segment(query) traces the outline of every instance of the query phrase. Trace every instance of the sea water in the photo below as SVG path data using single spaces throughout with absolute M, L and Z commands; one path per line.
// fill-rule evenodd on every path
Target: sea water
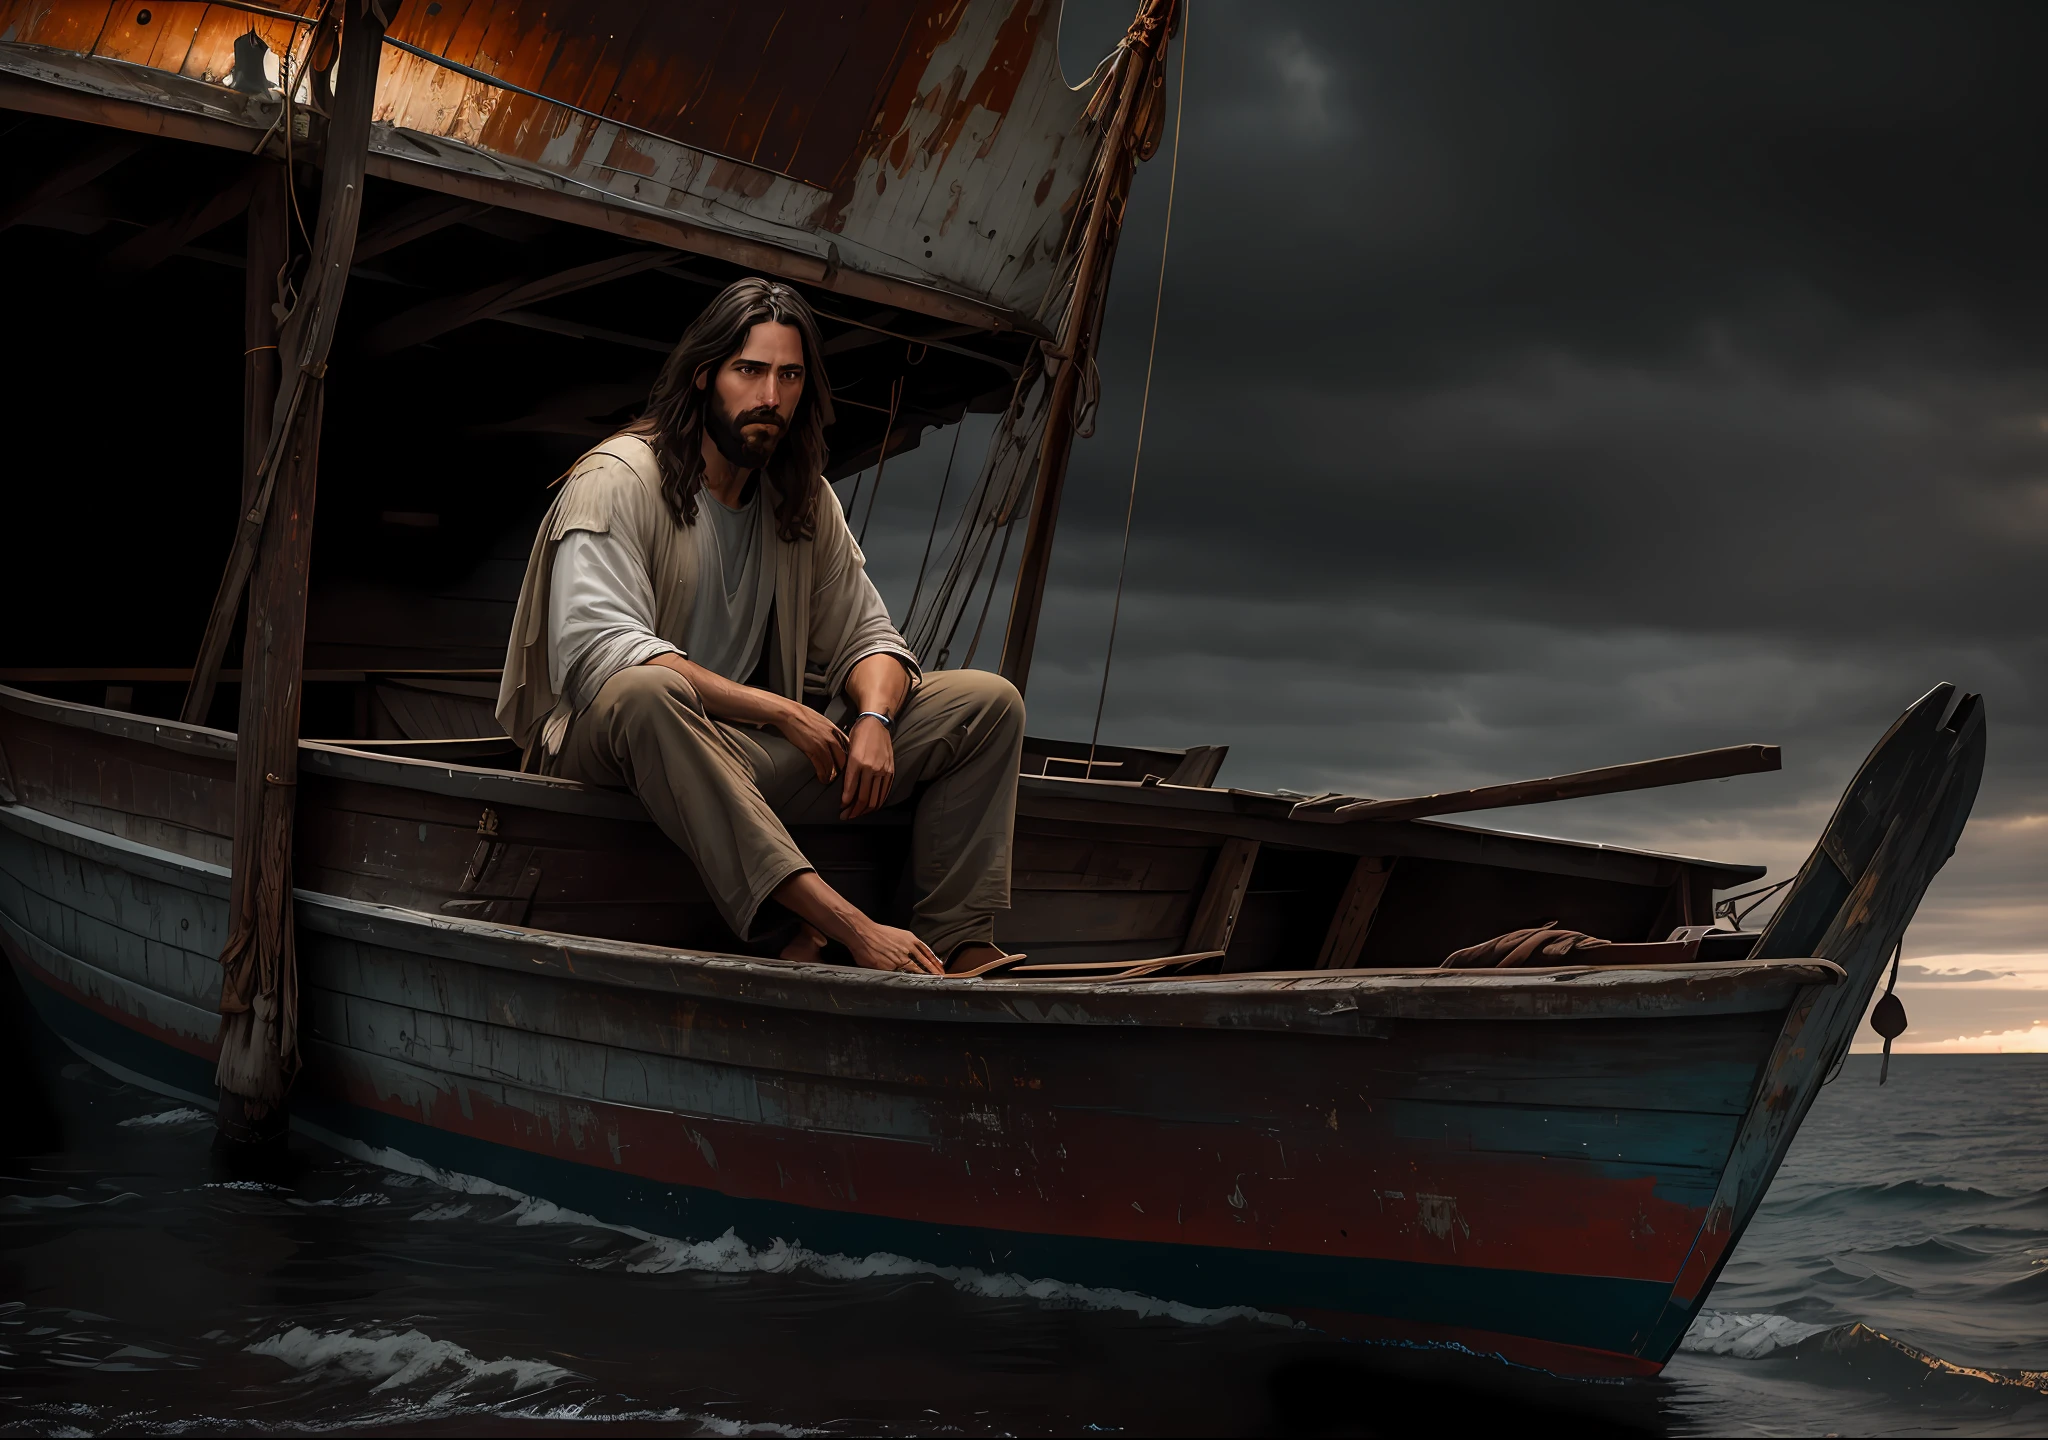
M 221 1168 L 208 1114 L 107 1077 L 38 1029 L 24 1033 L 0 1178 L 0 1432 L 64 1435 L 310 1431 L 753 1434 L 1392 1433 L 1547 1422 L 1594 1434 L 2048 1434 L 2048 1056 L 1900 1057 L 1879 1089 L 1876 1063 L 1857 1056 L 1821 1096 L 1765 1202 L 1676 1359 L 1655 1381 L 1571 1382 L 1458 1353 L 1342 1343 L 1257 1311 L 1213 1312 L 1033 1277 L 934 1269 L 891 1256 L 834 1256 L 713 1236 L 692 1244 L 612 1229 L 538 1199 L 387 1156 L 348 1155 L 296 1138 L 287 1164 L 257 1173 Z

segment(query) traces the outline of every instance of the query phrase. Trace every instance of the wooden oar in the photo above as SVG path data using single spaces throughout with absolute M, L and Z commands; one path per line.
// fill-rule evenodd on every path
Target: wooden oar
M 1342 797 L 1326 797 L 1294 807 L 1293 817 L 1340 822 L 1400 820 L 1610 794 L 1781 769 L 1781 751 L 1774 745 L 1752 744 L 1728 747 L 1550 777 L 1402 799 L 1342 801 Z

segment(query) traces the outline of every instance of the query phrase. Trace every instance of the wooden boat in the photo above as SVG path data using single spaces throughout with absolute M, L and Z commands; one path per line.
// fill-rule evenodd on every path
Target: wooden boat
M 264 631 L 244 652 L 241 734 L 207 725 L 222 650 L 173 673 L 98 654 L 0 685 L 0 946 L 38 1011 L 81 1055 L 135 1082 L 211 1105 L 236 867 L 265 864 L 244 819 L 265 783 L 295 795 L 274 851 L 289 858 L 303 1068 L 290 1099 L 294 1126 L 363 1155 L 473 1175 L 660 1235 L 791 1245 L 1290 1317 L 1355 1337 L 1459 1346 L 1573 1374 L 1650 1374 L 1673 1353 L 1864 1011 L 1927 884 L 1955 844 L 1982 772 L 1982 706 L 1942 685 L 1909 709 L 1875 749 L 1765 932 L 1710 931 L 1715 893 L 1758 878 L 1760 867 L 1539 838 L 1433 819 L 1457 804 L 1284 796 L 1216 787 L 1221 749 L 1170 752 L 1033 741 L 1021 779 L 1015 905 L 1001 936 L 1039 965 L 972 980 L 878 974 L 753 956 L 723 928 L 691 869 L 630 797 L 514 770 L 485 722 L 491 626 L 349 573 L 302 655 L 304 597 L 254 560 Z M 741 265 L 774 270 L 830 298 L 859 384 L 888 382 L 889 408 L 851 411 L 835 467 L 848 475 L 983 401 L 995 367 L 1005 416 L 938 590 L 909 626 L 927 655 L 944 654 L 998 533 L 1025 525 L 1025 561 L 1001 663 L 1024 682 L 1079 385 L 1114 241 L 1108 215 L 1146 141 L 1163 47 L 1134 44 L 1091 99 L 1065 95 L 1034 0 L 895 7 L 896 50 L 875 59 L 868 31 L 797 25 L 769 68 L 859 57 L 873 113 L 842 122 L 824 159 L 787 136 L 772 165 L 698 148 L 724 104 L 726 146 L 749 111 L 736 95 L 672 120 L 656 5 L 623 60 L 538 30 L 492 3 L 400 9 L 391 37 L 422 66 L 377 78 L 377 125 L 343 55 L 338 84 L 262 94 L 241 36 L 269 26 L 272 54 L 317 25 L 271 6 L 168 5 L 182 49 L 70 0 L 0 4 L 0 104 L 76 129 L 89 143 L 8 213 L 52 215 L 62 184 L 149 134 L 163 166 L 199 149 L 326 143 L 329 178 L 355 154 L 376 241 L 391 250 L 479 205 L 693 256 L 699 282 Z M 370 300 L 336 367 L 413 336 L 501 320 L 540 344 L 636 341 L 620 315 L 544 309 L 545 285 Z M 880 914 L 900 905 L 904 828 L 889 814 L 797 835 L 832 884 Z M 1444 970 L 1448 952 L 1542 920 L 1631 944 L 1600 965 Z M 930 204 L 1004 199 L 1038 241 L 1036 274 L 985 260 L 961 234 L 916 256 Z M 923 197 L 904 208 L 811 203 L 887 171 Z M 301 423 L 287 372 L 274 427 L 252 426 L 243 500 L 261 496 L 263 439 Z M 173 255 L 210 211 L 185 199 L 149 246 Z M 621 252 L 578 264 L 589 277 L 655 261 Z M 966 145 L 979 106 L 1019 123 Z M 520 42 L 480 62 L 495 10 Z M 518 68 L 535 54 L 581 54 L 581 69 Z M 1139 15 L 1162 42 L 1174 8 L 1153 0 Z M 333 184 L 310 252 L 332 250 Z M 1572 789 L 1464 796 L 1466 808 Z M 891 159 L 907 135 L 937 160 Z
M 1214 789 L 1025 777 L 1014 943 L 1087 955 L 1179 944 L 1220 864 L 1252 843 L 1269 871 L 1244 897 L 1246 960 L 1296 964 L 1300 917 L 1333 916 L 1365 864 L 1392 863 L 1362 969 L 1252 969 L 1198 978 L 954 980 L 877 974 L 698 951 L 642 938 L 691 925 L 687 867 L 627 798 L 557 780 L 306 745 L 302 761 L 300 944 L 307 1067 L 293 1100 L 296 1123 L 316 1136 L 481 1177 L 663 1235 L 789 1243 L 1293 1316 L 1344 1334 L 1454 1343 L 1567 1373 L 1648 1374 L 1672 1354 L 1864 1011 L 1926 883 L 1955 844 L 1983 762 L 1982 710 L 1942 686 L 1909 710 L 1865 765 L 1769 931 L 1708 937 L 1736 955 L 1656 965 L 1475 971 L 1422 968 L 1449 946 L 1545 912 L 1626 937 L 1752 870 L 1417 821 L 1334 827 L 1286 818 L 1287 801 Z M 0 943 L 46 1019 L 73 1047 L 114 1073 L 203 1104 L 210 1100 L 227 891 L 233 736 L 0 690 Z M 881 826 L 851 827 L 834 881 L 865 863 L 885 888 Z

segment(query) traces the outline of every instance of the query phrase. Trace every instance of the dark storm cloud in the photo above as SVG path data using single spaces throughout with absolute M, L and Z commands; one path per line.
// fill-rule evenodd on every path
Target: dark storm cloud
M 2048 563 L 2048 88 L 2037 83 L 2048 18 L 2038 7 L 1194 3 L 1185 130 L 1153 395 L 1105 739 L 1231 743 L 1235 783 L 1404 794 L 1761 738 L 1786 743 L 1785 775 L 1508 813 L 1504 823 L 1795 865 L 1857 762 L 1896 712 L 1939 678 L 1987 692 L 1994 751 L 1973 828 L 1914 929 L 1920 948 L 2047 950 L 2048 752 L 2042 613 Z M 1077 450 L 1031 692 L 1035 731 L 1086 735 L 1093 721 L 1143 381 L 1170 150 L 1140 175 L 1111 300 L 1100 433 Z M 915 559 L 940 458 L 921 455 L 882 521 Z M 1069 0 L 1069 63 L 1105 49 L 1122 24 L 1105 13 Z

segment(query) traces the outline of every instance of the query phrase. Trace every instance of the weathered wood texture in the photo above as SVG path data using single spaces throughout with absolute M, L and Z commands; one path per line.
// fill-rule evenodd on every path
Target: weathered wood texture
M 1782 762 L 1779 747 L 1767 745 L 1743 745 L 1550 777 L 1402 799 L 1305 802 L 1299 809 L 1303 815 L 1323 815 L 1342 821 L 1410 819 L 1588 797 L 1778 770 Z
M 1829 957 L 1847 972 L 1847 982 L 1800 996 L 1775 1045 L 1706 1219 L 1700 1243 L 1689 1256 L 1651 1343 L 1674 1346 L 1689 1327 L 1759 1204 L 1828 1073 L 1841 1060 L 1928 886 L 1954 849 L 1979 791 L 1987 737 L 1982 700 L 1944 683 L 1919 701 L 1881 739 L 1849 786 L 1811 856 L 1755 949 L 1758 959 L 1792 951 Z
M 1344 969 L 1356 964 L 1392 872 L 1393 862 L 1385 857 L 1362 856 L 1357 859 L 1336 907 L 1316 962 L 1318 969 Z
M 293 849 L 306 611 L 327 360 L 346 285 L 361 203 L 366 149 L 385 22 L 385 12 L 363 0 L 346 5 L 318 216 L 301 298 L 280 332 L 281 382 L 260 482 L 245 515 L 208 631 L 215 638 L 234 615 L 251 520 L 256 528 L 248 589 L 236 778 L 236 816 L 230 934 L 222 955 L 220 1086 L 239 1099 L 253 1126 L 280 1109 L 298 1063 L 298 991 L 292 911 Z M 211 638 L 198 670 L 217 671 L 222 647 Z
M 1218 950 L 1228 952 L 1261 849 L 1258 841 L 1232 838 L 1220 845 L 1182 948 L 1186 952 Z
M 370 757 L 350 750 L 307 745 L 300 774 L 295 871 L 300 886 L 349 898 L 521 923 L 541 929 L 730 952 L 744 948 L 719 919 L 694 870 L 628 797 L 534 777 Z M 1621 941 L 1660 938 L 1679 922 L 1673 896 L 1688 884 L 1703 915 L 1711 878 L 1680 864 L 1503 836 L 1505 864 L 1410 855 L 1397 861 L 1356 964 L 1432 967 L 1453 949 L 1545 919 Z M 1197 909 L 1228 835 L 1168 825 L 1061 820 L 1026 811 L 1019 819 L 1013 858 L 1012 910 L 998 919 L 999 938 L 1040 962 L 1127 961 L 1225 946 L 1188 944 Z M 0 704 L 0 743 L 9 746 L 30 804 L 133 838 L 221 862 L 234 827 L 224 791 L 232 738 L 25 697 L 15 709 Z M 1232 972 L 1314 969 L 1322 959 L 1357 868 L 1355 855 L 1299 843 L 1354 831 L 1281 822 L 1245 874 L 1227 949 Z M 800 828 L 796 838 L 832 884 L 874 914 L 905 919 L 912 898 L 903 886 L 908 814 L 888 811 L 874 821 Z M 1422 833 L 1421 838 L 1490 858 L 1496 838 L 1457 829 Z M 1579 873 L 1589 859 L 1631 878 Z M 1134 804 L 1124 809 L 1155 822 L 1175 818 Z M 1373 829 L 1402 849 L 1401 826 Z
M 1027 688 L 1065 479 L 1076 429 L 1076 405 L 1083 376 L 1092 369 L 1110 270 L 1120 231 L 1125 201 L 1145 137 L 1140 134 L 1139 111 L 1157 84 L 1163 77 L 1168 31 L 1176 13 L 1176 0 L 1144 0 L 1112 72 L 1117 87 L 1113 107 L 1099 93 L 1091 103 L 1114 115 L 1103 135 L 1084 196 L 1071 290 L 1054 345 L 1048 349 L 1045 364 L 1056 365 L 1046 421 L 1039 437 L 1039 452 L 1025 537 L 1003 641 L 999 670 L 1023 693 Z

